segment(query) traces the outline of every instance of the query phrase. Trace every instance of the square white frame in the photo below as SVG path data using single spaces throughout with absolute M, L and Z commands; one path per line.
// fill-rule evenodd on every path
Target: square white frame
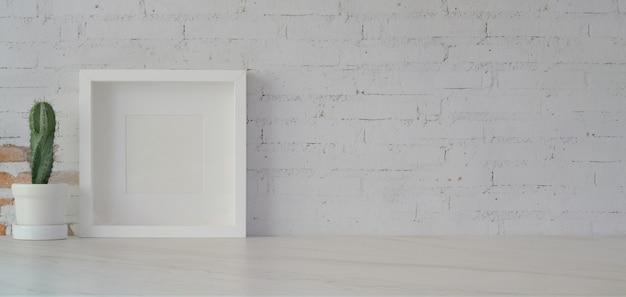
M 222 70 L 218 71 L 208 70 L 79 70 L 79 80 L 80 168 L 80 237 L 149 237 L 172 238 L 199 237 L 246 237 L 246 72 L 242 70 Z M 93 146 L 98 136 L 93 133 L 94 127 L 111 123 L 93 122 L 93 101 L 96 96 L 94 84 L 121 83 L 129 83 L 168 83 L 208 83 L 229 83 L 233 85 L 232 99 L 234 114 L 226 116 L 226 122 L 220 123 L 234 128 L 234 151 L 233 170 L 230 174 L 233 186 L 231 194 L 234 214 L 226 214 L 232 217 L 231 224 L 220 224 L 204 223 L 188 225 L 173 225 L 96 223 L 94 203 L 103 198 L 94 193 L 94 187 L 99 181 L 94 179 L 94 173 Z M 169 102 L 160 102 L 162 109 L 181 107 L 175 100 Z M 116 141 L 125 142 L 125 136 L 113 134 Z M 104 174 L 95 174 L 102 178 Z M 220 144 L 212 142 L 212 146 Z M 105 175 L 104 178 L 113 178 Z

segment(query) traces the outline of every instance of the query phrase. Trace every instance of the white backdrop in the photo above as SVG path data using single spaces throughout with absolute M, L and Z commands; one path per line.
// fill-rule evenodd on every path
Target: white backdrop
M 51 99 L 59 111 L 57 170 L 78 170 L 78 68 L 127 69 L 246 69 L 248 74 L 248 226 L 249 235 L 297 235 L 546 234 L 626 234 L 625 155 L 626 137 L 626 2 L 608 0 L 586 1 L 527 0 L 513 1 L 483 0 L 425 0 L 421 1 L 329 0 L 94 1 L 73 0 L 33 1 L 0 0 L 0 144 L 28 145 L 26 111 L 35 98 Z M 66 219 L 74 225 L 78 220 L 78 196 L 75 188 Z M 15 174 L 29 169 L 26 163 L 0 163 L 0 171 Z M 3 206 L 0 222 L 11 224 L 11 206 Z M 0 189 L 0 197 L 11 197 L 9 189 Z

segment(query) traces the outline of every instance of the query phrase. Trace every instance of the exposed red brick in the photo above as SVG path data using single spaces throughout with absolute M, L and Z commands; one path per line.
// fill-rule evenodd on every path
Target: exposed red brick
M 50 183 L 65 183 L 69 185 L 78 185 L 79 183 L 79 173 L 76 171 L 61 171 L 57 172 L 53 172 L 50 179 Z
M 13 183 L 24 183 L 26 184 L 31 183 L 31 172 L 21 172 L 15 177 L 8 173 L 4 172 L 0 172 L 0 188 L 10 188 Z M 76 171 L 60 171 L 58 172 L 54 172 L 51 174 L 50 183 L 65 183 L 71 185 L 79 185 L 79 173 Z
M 31 183 L 31 175 L 29 172 L 25 172 L 19 173 L 17 177 L 15 177 L 12 175 L 6 172 L 0 172 L 0 188 L 11 188 L 12 183 L 27 183 L 25 184 Z
M 7 205 L 13 205 L 14 203 L 14 199 L 12 198 L 0 198 L 0 207 Z
M 4 172 L 0 172 L 0 188 L 10 188 L 13 182 L 14 178 L 11 174 Z
M 0 162 L 23 162 L 27 161 L 28 155 L 28 148 L 19 146 L 11 145 L 4 145 L 0 147 Z
M 0 224 L 0 236 L 6 236 L 6 226 L 4 224 Z
M 17 177 L 15 177 L 13 182 L 15 183 L 19 183 L 30 184 L 31 182 L 31 173 L 29 172 L 20 172 Z

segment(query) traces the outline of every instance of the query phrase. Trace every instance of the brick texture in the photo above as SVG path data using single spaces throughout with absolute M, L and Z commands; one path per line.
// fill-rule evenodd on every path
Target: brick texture
M 4 145 L 0 147 L 0 163 L 7 162 L 23 162 L 27 161 L 28 157 L 28 148 L 19 146 L 11 145 Z
M 14 199 L 12 198 L 0 198 L 0 209 L 2 206 L 9 205 L 13 205 L 14 201 Z
M 10 173 L 4 172 L 0 172 L 0 188 L 10 188 L 13 183 L 31 183 L 31 176 L 30 172 L 24 172 L 20 173 L 16 176 L 11 175 Z
M 79 183 L 79 175 L 77 171 L 56 171 L 58 172 L 53 172 L 50 178 L 50 183 L 65 183 L 72 186 L 77 186 Z
M 78 231 L 78 68 L 172 69 L 247 69 L 247 107 L 247 190 L 249 235 L 439 235 L 443 234 L 508 235 L 525 234 L 592 235 L 626 233 L 625 181 L 626 171 L 626 54 L 626 2 L 622 0 L 434 0 L 412 1 L 341 0 L 201 1 L 147 0 L 143 1 L 51 0 L 14 1 L 0 0 L 0 58 L 0 80 L 0 196 L 10 198 L 10 183 L 28 180 L 26 111 L 35 98 L 48 98 L 58 107 L 59 121 L 54 181 L 70 183 L 72 194 L 65 221 Z M 11 205 L 5 204 L 0 224 L 12 224 Z M 174 139 L 163 134 L 163 141 Z

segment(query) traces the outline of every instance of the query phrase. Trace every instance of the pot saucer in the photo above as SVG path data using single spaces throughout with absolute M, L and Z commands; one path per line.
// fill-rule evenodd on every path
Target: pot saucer
M 52 240 L 67 239 L 68 235 L 68 226 L 64 224 L 59 225 L 41 225 L 37 226 L 23 225 L 12 225 L 12 235 L 14 239 L 25 240 Z

